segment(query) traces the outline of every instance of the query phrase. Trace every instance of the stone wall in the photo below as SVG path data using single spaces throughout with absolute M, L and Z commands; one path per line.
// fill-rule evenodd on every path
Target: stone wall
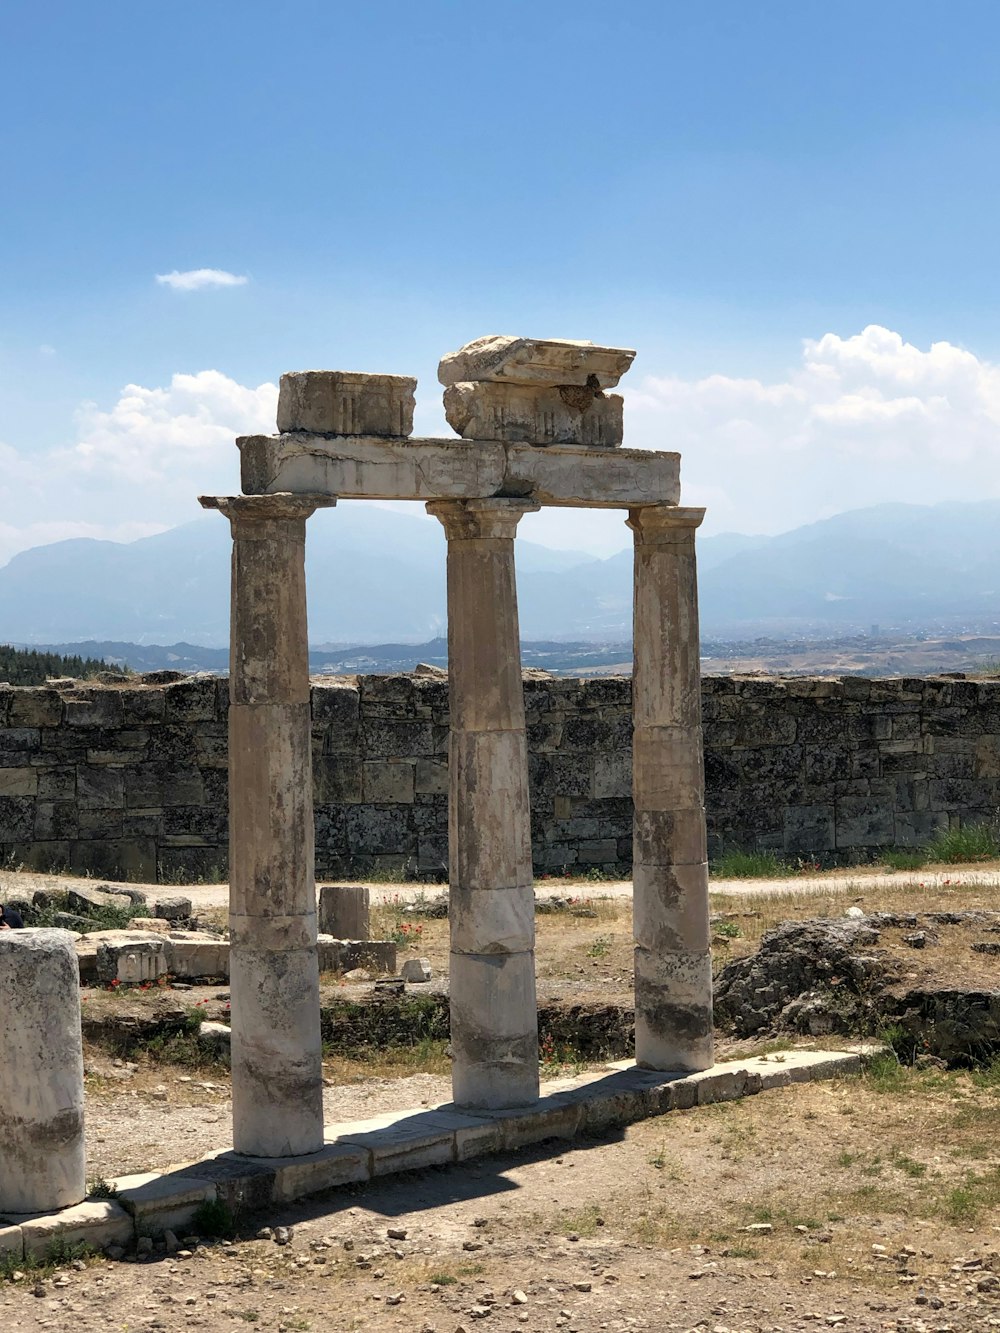
M 709 827 L 712 846 L 773 848 L 793 856 L 845 861 L 865 859 L 876 847 L 913 845 L 948 824 L 993 817 L 1000 805 L 1000 680 L 708 678 L 703 692 Z M 224 877 L 227 858 L 227 681 L 203 676 L 171 681 L 155 672 L 133 684 L 0 688 L 0 854 L 8 864 L 87 870 L 99 875 L 180 881 Z M 444 876 L 447 856 L 447 683 L 431 676 L 365 676 L 313 682 L 313 732 L 318 874 L 323 878 L 400 872 L 428 879 Z M 536 872 L 596 866 L 626 870 L 631 858 L 630 680 L 531 678 L 525 680 Z

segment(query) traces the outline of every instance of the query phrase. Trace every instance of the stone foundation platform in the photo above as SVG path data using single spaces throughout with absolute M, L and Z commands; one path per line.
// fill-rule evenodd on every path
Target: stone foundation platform
M 563 1140 L 599 1135 L 666 1112 L 737 1099 L 790 1084 L 857 1074 L 880 1046 L 856 1046 L 844 1051 L 802 1050 L 720 1063 L 700 1073 L 681 1075 L 638 1069 L 632 1061 L 621 1061 L 582 1076 L 543 1083 L 541 1099 L 531 1107 L 488 1113 L 458 1113 L 450 1103 L 381 1115 L 368 1120 L 326 1126 L 323 1149 L 312 1154 L 277 1159 L 255 1158 L 224 1151 L 158 1172 L 118 1177 L 115 1199 L 89 1201 L 51 1214 L 0 1216 L 0 1255 L 44 1257 L 53 1245 L 85 1244 L 96 1250 L 127 1246 L 140 1235 L 153 1236 L 190 1227 L 200 1204 L 221 1198 L 233 1209 L 260 1209 L 376 1178 L 515 1150 L 550 1139 Z

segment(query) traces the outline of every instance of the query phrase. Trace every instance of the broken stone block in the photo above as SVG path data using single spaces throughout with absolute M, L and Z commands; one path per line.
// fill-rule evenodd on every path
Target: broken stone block
M 408 437 L 412 434 L 416 380 L 412 377 L 335 371 L 301 371 L 281 375 L 276 425 L 281 433 L 301 431 L 323 434 L 373 436 Z
M 154 904 L 153 912 L 156 917 L 169 921 L 188 920 L 192 913 L 192 903 L 190 899 L 181 895 L 158 898 Z
M 600 390 L 584 386 L 540 387 L 515 383 L 461 382 L 446 387 L 444 394 L 445 415 L 452 428 L 465 439 L 539 444 L 571 444 L 602 447 L 618 447 L 623 441 L 623 401 L 620 395 L 604 395 Z
M 447 386 L 465 381 L 500 382 L 546 387 L 579 386 L 599 390 L 615 387 L 636 356 L 633 350 L 599 346 L 587 341 L 531 339 L 508 335 L 488 335 L 467 344 L 457 351 L 442 358 L 438 371 L 439 382 Z
M 169 946 L 169 969 L 176 977 L 188 980 L 198 978 L 229 976 L 230 946 L 227 940 L 189 939 L 171 939 Z
M 410 958 L 403 963 L 400 973 L 403 980 L 409 983 L 426 983 L 432 981 L 432 970 L 429 960 L 425 958 Z
M 70 909 L 86 914 L 107 907 L 126 909 L 132 905 L 130 896 L 76 885 L 69 888 L 67 892 L 67 902 Z
M 228 1064 L 231 1051 L 231 1028 L 225 1024 L 209 1020 L 203 1022 L 200 1026 L 197 1037 L 198 1044 L 214 1056 Z
M 319 917 L 318 926 L 320 933 L 339 939 L 367 940 L 370 936 L 370 896 L 368 888 L 363 886 L 321 885 L 319 891 Z
M 106 984 L 116 981 L 125 984 L 139 984 L 149 981 L 155 981 L 167 974 L 169 959 L 166 940 L 151 934 L 142 939 L 133 938 L 118 941 L 106 938 L 119 932 L 104 932 L 105 938 L 98 944 L 96 960 L 97 981 Z M 120 932 L 127 936 L 129 932 Z

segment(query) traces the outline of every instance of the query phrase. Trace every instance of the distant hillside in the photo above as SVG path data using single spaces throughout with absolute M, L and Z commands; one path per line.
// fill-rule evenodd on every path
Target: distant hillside
M 773 537 L 726 534 L 699 539 L 702 628 L 707 636 L 737 637 L 771 633 L 818 635 L 872 625 L 968 629 L 990 632 L 1000 621 L 1000 501 L 930 506 L 884 505 L 847 513 Z M 224 646 L 228 639 L 230 532 L 218 515 L 204 516 L 185 526 L 128 544 L 78 539 L 22 552 L 0 571 L 0 635 L 14 643 L 55 644 L 89 641 L 176 645 Z M 438 524 L 423 517 L 368 505 L 346 504 L 311 518 L 307 546 L 310 642 L 335 650 L 366 644 L 424 643 L 445 631 L 445 540 Z M 523 640 L 621 642 L 631 637 L 632 559 L 630 550 L 603 560 L 517 541 L 519 606 Z

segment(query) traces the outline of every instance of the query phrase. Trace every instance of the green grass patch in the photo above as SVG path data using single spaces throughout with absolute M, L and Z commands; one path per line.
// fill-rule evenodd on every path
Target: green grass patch
M 225 1201 L 219 1198 L 212 1200 L 205 1200 L 200 1203 L 193 1216 L 192 1225 L 195 1234 L 204 1237 L 214 1237 L 231 1240 L 236 1234 L 236 1222 L 233 1212 Z
M 929 860 L 952 864 L 991 860 L 1000 857 L 1000 827 L 995 819 L 942 831 L 925 845 L 925 851 Z
M 773 851 L 744 851 L 736 849 L 731 849 L 722 852 L 711 866 L 711 874 L 717 878 L 739 879 L 748 878 L 777 878 L 790 877 L 796 873 L 797 868 L 784 861 Z

